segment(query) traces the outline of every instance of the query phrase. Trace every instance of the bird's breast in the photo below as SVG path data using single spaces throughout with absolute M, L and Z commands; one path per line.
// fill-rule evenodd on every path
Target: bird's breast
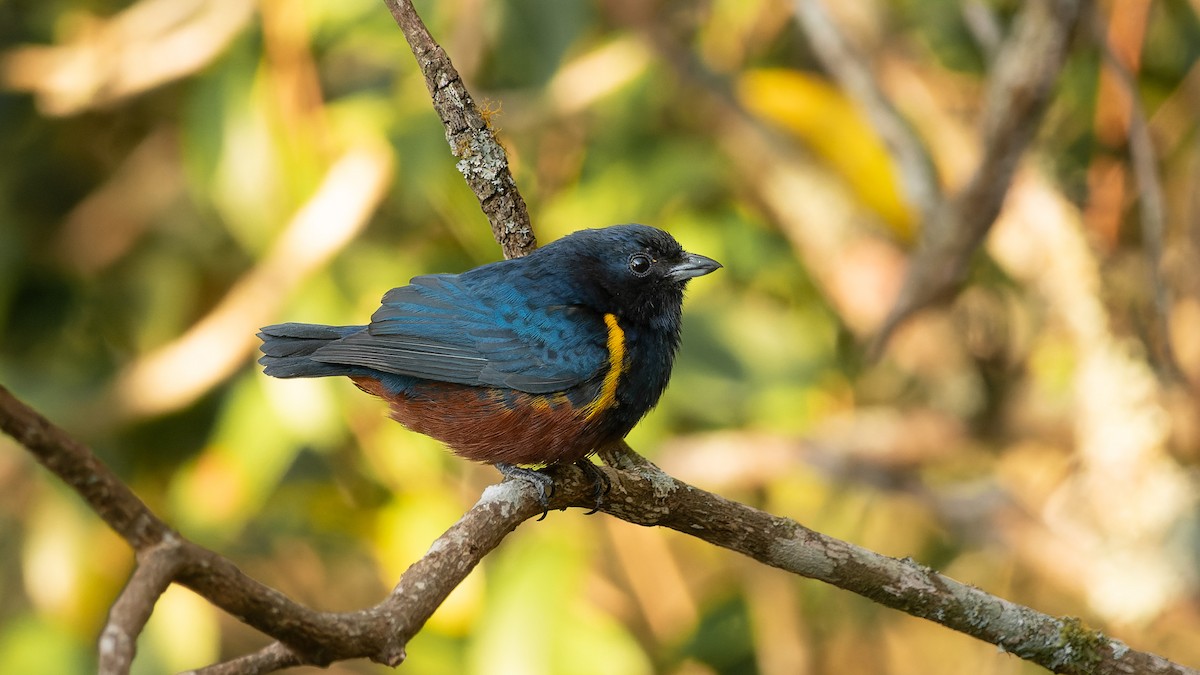
M 601 416 L 588 419 L 584 392 L 576 390 L 546 394 L 531 394 L 508 389 L 469 386 L 429 381 L 420 382 L 400 392 L 390 392 L 372 378 L 353 378 L 358 387 L 389 401 L 391 417 L 410 429 L 441 441 L 457 454 L 473 460 L 491 463 L 501 462 L 526 465 L 569 463 L 585 457 L 603 444 L 612 440 Z
M 594 405 L 607 411 L 608 422 L 618 436 L 623 436 L 657 403 L 669 380 L 677 341 L 670 335 L 606 314 L 605 321 L 608 328 L 608 368 Z

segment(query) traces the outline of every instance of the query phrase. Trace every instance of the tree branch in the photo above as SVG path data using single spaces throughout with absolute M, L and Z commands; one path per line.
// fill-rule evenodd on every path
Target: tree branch
M 510 172 L 506 153 L 475 103 L 445 51 L 433 38 L 413 7 L 411 0 L 384 0 L 409 44 L 423 75 L 434 106 L 446 130 L 446 138 L 454 155 L 461 160 L 455 165 L 475 194 L 490 224 L 494 237 L 501 247 L 506 258 L 521 257 L 537 247 L 526 205 Z
M 305 665 L 303 659 L 293 650 L 279 642 L 274 642 L 255 652 L 224 662 L 187 672 L 183 675 L 256 675 L 273 672 L 286 668 Z
M 256 616 L 255 627 L 281 640 L 253 654 L 196 671 L 208 675 L 215 673 L 268 672 L 273 669 L 302 664 L 325 665 L 338 660 L 365 658 L 391 666 L 399 665 L 406 657 L 405 646 L 446 598 L 488 553 L 522 522 L 542 511 L 532 489 L 522 483 L 507 482 L 487 488 L 475 506 L 433 543 L 428 552 L 405 572 L 388 598 L 368 609 L 344 613 L 320 613 L 305 609 L 312 619 L 299 631 L 284 623 L 294 619 L 285 612 L 272 612 Z M 208 598 L 207 592 L 200 589 L 226 580 L 202 578 L 203 584 L 187 584 Z M 253 601 L 265 586 L 242 591 Z M 248 604 L 274 606 L 273 598 L 265 598 Z
M 1152 654 L 1135 651 L 1072 618 L 1056 618 L 995 596 L 945 576 L 909 558 L 891 558 L 809 529 L 794 521 L 712 494 L 671 477 L 625 446 L 608 452 L 606 463 L 615 451 L 622 470 L 609 472 L 614 490 L 601 511 L 635 524 L 666 527 L 737 552 L 774 567 L 851 591 L 878 603 L 939 624 L 993 644 L 999 648 L 1058 673 L 1100 674 L 1137 673 L 1200 673 Z M 584 507 L 589 504 L 586 492 L 570 505 Z
M 983 155 L 966 185 L 953 196 L 937 204 L 922 229 L 922 237 L 910 264 L 898 298 L 870 350 L 877 355 L 898 326 L 918 311 L 948 298 L 966 278 L 974 252 L 984 239 L 998 215 L 1019 160 L 1037 132 L 1066 59 L 1070 39 L 1084 9 L 1080 0 L 1050 0 L 1027 3 L 1015 22 L 1011 35 L 1000 48 L 986 94 L 982 124 Z
M 1137 651 L 1069 619 L 1054 618 L 956 581 L 908 559 L 891 558 L 806 528 L 801 524 L 707 492 L 667 475 L 623 443 L 601 451 L 613 487 L 601 511 L 631 523 L 670 528 L 786 571 L 829 583 L 883 604 L 989 642 L 1020 657 L 1060 673 L 1157 673 L 1200 674 L 1152 654 Z M 169 578 L 185 585 L 248 624 L 280 640 L 258 652 L 195 672 L 202 673 L 263 673 L 300 664 L 325 665 L 340 660 L 363 657 L 394 667 L 405 660 L 405 646 L 454 588 L 516 527 L 542 510 L 531 485 L 509 481 L 486 488 L 479 501 L 404 573 L 392 593 L 381 603 L 359 612 L 316 612 L 245 576 L 230 560 L 179 537 L 169 536 L 139 555 L 139 567 L 113 609 L 101 641 L 102 673 L 125 673 L 132 658 L 132 643 Z M 88 450 L 0 387 L 0 428 L 23 443 L 43 437 L 36 451 L 49 468 L 85 453 L 101 481 L 113 475 Z M 556 491 L 551 508 L 590 507 L 594 501 L 590 480 L 575 466 L 556 467 Z M 87 500 L 83 486 L 70 483 Z M 40 434 L 28 434 L 26 427 L 40 429 Z
M 404 660 L 404 645 L 476 564 L 522 522 L 542 510 L 528 485 L 508 482 L 485 490 L 478 503 L 434 543 L 427 554 L 406 571 L 389 597 L 370 609 L 343 613 L 314 611 L 244 574 L 233 562 L 182 537 L 163 523 L 87 448 L 0 386 L 0 429 L 30 450 L 44 466 L 79 493 L 92 509 L 138 552 L 138 567 L 113 607 L 100 641 L 101 673 L 128 673 L 136 640 L 158 598 L 172 581 L 188 587 L 243 622 L 279 640 L 281 645 L 239 660 L 237 668 L 276 668 L 300 664 L 326 665 L 339 659 L 364 658 L 395 666 Z
M 111 608 L 108 622 L 102 632 L 99 641 L 99 670 L 103 673 L 124 673 L 130 670 L 136 649 L 136 640 L 149 619 L 155 604 L 175 578 L 184 561 L 179 554 L 179 547 L 172 545 L 172 537 L 168 536 L 164 545 L 154 545 L 139 552 L 137 566 L 128 583 Z
M 169 534 L 176 534 L 161 520 L 106 466 L 89 449 L 16 398 L 4 387 L 0 385 L 0 428 L 33 454 L 38 461 L 80 495 L 99 516 L 138 552 L 161 542 Z
M 1124 60 L 1115 53 L 1099 14 L 1094 14 L 1090 23 L 1091 37 L 1099 47 L 1106 64 L 1112 71 L 1130 101 L 1127 140 L 1133 173 L 1138 186 L 1138 204 L 1144 242 L 1148 277 L 1153 293 L 1153 303 L 1158 330 L 1147 338 L 1155 348 L 1164 374 L 1176 382 L 1187 383 L 1186 379 L 1180 367 L 1171 342 L 1170 318 L 1174 295 L 1163 273 L 1163 259 L 1167 237 L 1167 209 L 1158 167 L 1159 163 L 1134 74 Z

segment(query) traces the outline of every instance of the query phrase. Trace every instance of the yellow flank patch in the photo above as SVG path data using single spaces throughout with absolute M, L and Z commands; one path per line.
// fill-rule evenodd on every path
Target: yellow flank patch
M 617 404 L 617 391 L 619 380 L 624 371 L 625 349 L 625 335 L 618 323 L 616 316 L 612 314 L 605 314 L 604 318 L 607 328 L 607 346 L 609 354 L 609 369 L 605 376 L 598 396 L 584 408 L 586 419 L 590 419 L 601 412 L 612 407 Z
M 534 410 L 541 412 L 546 412 L 567 402 L 567 396 L 561 392 L 555 392 L 548 395 L 539 395 L 530 397 L 531 404 Z

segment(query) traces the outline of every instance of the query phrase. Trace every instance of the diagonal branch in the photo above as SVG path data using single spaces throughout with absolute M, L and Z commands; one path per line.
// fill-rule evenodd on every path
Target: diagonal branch
M 154 514 L 91 450 L 12 395 L 5 387 L 0 386 L 0 428 L 33 454 L 38 461 L 79 494 L 98 515 L 136 550 L 140 551 L 160 542 L 169 535 L 175 534 L 171 528 Z
M 911 615 L 929 620 L 984 641 L 1055 672 L 1097 675 L 1133 673 L 1165 673 L 1196 674 L 1200 671 L 1180 666 L 1154 654 L 1135 651 L 1120 642 L 1083 626 L 1077 619 L 1052 617 L 949 578 L 911 559 L 894 559 L 815 531 L 796 522 L 724 498 L 679 481 L 625 447 L 609 450 L 605 457 L 623 468 L 610 473 L 614 493 L 601 510 L 623 520 L 640 525 L 666 527 L 742 554 L 768 565 L 830 584 Z M 588 506 L 586 493 L 571 506 Z
M 431 546 L 430 551 L 407 571 L 389 597 L 374 607 L 356 612 L 322 612 L 310 609 L 244 574 L 232 561 L 177 534 L 150 511 L 92 451 L 0 386 L 0 429 L 26 447 L 47 468 L 76 491 L 98 515 L 138 552 L 138 567 L 112 609 L 100 642 L 102 673 L 128 673 L 136 640 L 158 598 L 171 582 L 182 584 L 249 625 L 277 639 L 283 644 L 239 661 L 239 669 L 213 672 L 261 672 L 298 664 L 324 665 L 349 658 L 367 658 L 394 666 L 404 661 L 404 646 L 468 573 L 518 525 L 542 510 L 535 497 L 519 490 L 522 484 L 506 483 L 485 490 L 478 503 Z
M 434 612 L 485 556 L 522 522 L 541 512 L 541 505 L 523 483 L 506 482 L 486 489 L 476 504 L 432 544 L 428 552 L 405 572 L 390 595 L 377 605 L 361 611 L 342 613 L 311 613 L 316 620 L 299 633 L 286 624 L 295 619 L 286 612 L 258 616 L 252 625 L 281 640 L 255 653 L 195 671 L 207 675 L 222 673 L 268 672 L 285 667 L 306 664 L 323 666 L 338 660 L 365 658 L 391 666 L 399 665 L 406 657 L 405 646 Z M 244 591 L 249 600 L 254 601 L 261 590 L 251 588 Z M 211 599 L 205 587 L 188 583 L 193 589 Z M 264 598 L 256 604 L 273 607 L 272 598 Z M 208 585 L 225 579 L 201 579 Z
M 1019 160 L 1033 139 L 1051 99 L 1052 89 L 1065 63 L 1071 36 L 1085 6 L 1078 0 L 1049 0 L 1027 3 L 1016 21 L 1011 35 L 1000 48 L 986 94 L 982 128 L 983 155 L 966 185 L 956 194 L 938 204 L 923 227 L 921 240 L 911 262 L 898 298 L 871 349 L 877 355 L 898 326 L 918 311 L 950 297 L 966 278 L 974 252 L 983 241 L 999 213 Z
M 433 38 L 413 7 L 411 0 L 384 0 L 409 44 L 423 75 L 435 109 L 445 128 L 447 141 L 454 155 L 460 159 L 456 166 L 477 197 L 506 258 L 521 257 L 537 247 L 526 205 L 510 172 L 506 153 L 475 103 L 445 51 Z

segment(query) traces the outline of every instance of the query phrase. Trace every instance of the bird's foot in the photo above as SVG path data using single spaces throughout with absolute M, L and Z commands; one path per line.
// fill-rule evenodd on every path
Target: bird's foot
M 591 515 L 597 513 L 600 509 L 605 498 L 611 489 L 611 480 L 605 472 L 601 470 L 587 458 L 584 458 L 575 462 L 575 465 L 580 468 L 587 478 L 591 481 L 593 488 L 594 504 L 594 508 L 584 515 Z
M 547 516 L 550 500 L 554 493 L 554 480 L 552 476 L 536 470 L 501 462 L 493 464 L 506 478 L 524 481 L 532 485 L 538 493 L 538 499 L 543 509 L 543 514 L 536 520 L 541 521 Z

